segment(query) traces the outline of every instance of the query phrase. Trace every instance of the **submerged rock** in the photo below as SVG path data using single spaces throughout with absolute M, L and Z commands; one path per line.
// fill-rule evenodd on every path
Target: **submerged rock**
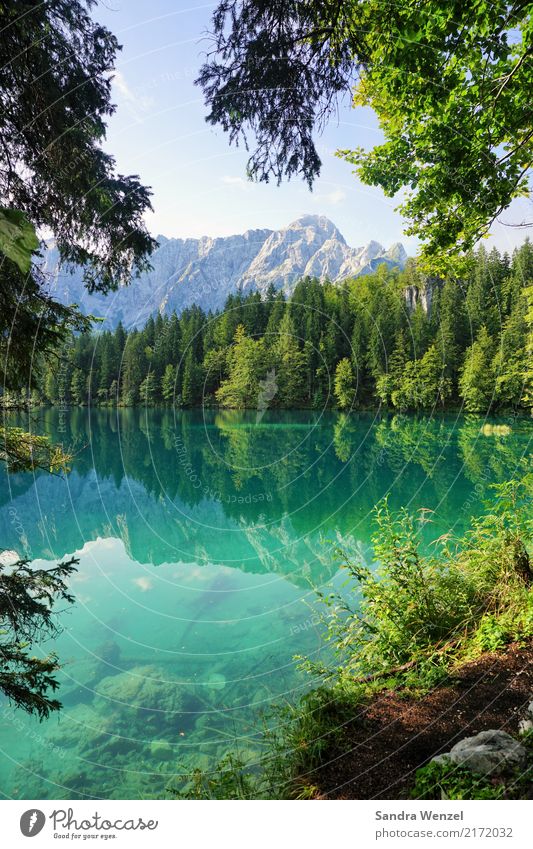
M 91 702 L 93 697 L 93 690 L 83 685 L 80 685 L 61 693 L 61 702 L 64 707 L 68 707 L 75 706 L 79 704 L 87 704 Z
M 162 724 L 174 725 L 183 708 L 182 686 L 179 681 L 168 677 L 162 670 L 154 666 L 139 666 L 125 672 L 103 678 L 98 686 L 94 704 L 101 711 L 113 710 L 131 715 L 131 711 L 138 718 L 145 722 L 153 716 Z
M 151 743 L 150 748 L 150 752 L 153 757 L 160 761 L 171 761 L 175 759 L 175 752 L 173 746 L 168 741 L 160 740 L 156 740 Z
M 115 717 L 111 714 L 104 717 L 90 705 L 80 704 L 60 714 L 58 725 L 48 731 L 50 740 L 61 748 L 77 747 L 80 752 L 94 752 L 98 747 L 106 742 L 109 737 L 113 735 L 115 728 Z
M 474 772 L 486 775 L 501 774 L 526 767 L 527 753 L 525 748 L 506 732 L 499 730 L 488 730 L 463 740 L 456 744 L 449 753 L 450 758 L 453 763 L 467 767 Z
M 206 679 L 206 684 L 210 689 L 217 690 L 221 690 L 225 688 L 226 684 L 226 677 L 219 673 L 213 673 Z
M 98 647 L 95 653 L 102 665 L 117 667 L 121 659 L 121 650 L 118 644 L 113 640 L 107 640 Z

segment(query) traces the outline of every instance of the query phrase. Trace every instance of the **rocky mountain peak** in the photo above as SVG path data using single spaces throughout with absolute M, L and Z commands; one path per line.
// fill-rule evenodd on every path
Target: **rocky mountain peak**
M 227 237 L 207 237 L 186 239 L 158 237 L 159 246 L 152 258 L 152 269 L 126 287 L 106 297 L 98 294 L 88 295 L 84 287 L 80 268 L 69 272 L 58 267 L 57 251 L 51 247 L 45 256 L 44 270 L 50 281 L 50 291 L 64 303 L 78 303 L 85 312 L 105 317 L 105 326 L 114 327 L 120 319 L 126 327 L 141 326 L 150 315 L 182 311 L 196 303 L 206 311 L 221 309 L 228 295 L 239 290 L 265 292 L 272 285 L 290 295 L 301 276 L 311 276 L 334 282 L 372 272 L 379 264 L 385 263 L 389 267 L 404 266 L 406 255 L 402 245 L 396 243 L 387 252 L 380 243 L 373 241 L 362 247 L 351 248 L 333 222 L 321 215 L 304 215 L 281 230 L 258 229 Z

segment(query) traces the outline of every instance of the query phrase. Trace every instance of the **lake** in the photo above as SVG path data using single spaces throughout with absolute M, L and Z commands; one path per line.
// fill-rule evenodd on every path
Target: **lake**
M 274 704 L 294 701 L 316 682 L 297 670 L 296 653 L 318 659 L 324 654 L 320 622 L 314 607 L 314 589 L 342 585 L 337 548 L 372 563 L 372 507 L 387 494 L 392 508 L 428 509 L 420 515 L 420 535 L 425 547 L 448 530 L 460 534 L 491 493 L 490 485 L 514 475 L 531 449 L 532 420 L 513 416 L 495 419 L 454 415 L 423 417 L 297 412 L 91 410 L 42 409 L 12 422 L 49 436 L 75 453 L 68 477 L 43 473 L 4 475 L 0 482 L 0 546 L 43 565 L 75 554 L 81 561 L 71 583 L 77 602 L 60 614 L 64 629 L 60 637 L 36 649 L 36 653 L 57 652 L 63 665 L 59 675 L 63 711 L 41 723 L 0 701 L 0 793 L 7 798 L 165 798 L 176 777 L 198 767 L 209 770 L 230 748 L 252 763 L 260 751 L 263 716 Z

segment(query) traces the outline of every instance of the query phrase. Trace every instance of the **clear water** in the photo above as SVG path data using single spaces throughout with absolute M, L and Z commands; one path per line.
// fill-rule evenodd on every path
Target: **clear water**
M 314 682 L 297 670 L 294 655 L 322 656 L 321 626 L 313 609 L 313 588 L 342 583 L 334 550 L 339 546 L 371 563 L 372 507 L 387 493 L 392 507 L 429 508 L 419 529 L 426 545 L 450 528 L 460 533 L 490 494 L 490 484 L 512 475 L 529 452 L 532 427 L 530 419 L 380 417 L 370 414 L 267 413 L 259 420 L 255 413 L 76 410 L 65 413 L 49 409 L 32 415 L 30 427 L 75 451 L 72 472 L 65 478 L 42 473 L 4 476 L 0 482 L 0 545 L 35 560 L 51 562 L 76 553 L 81 563 L 71 583 L 77 603 L 62 614 L 63 634 L 35 651 L 57 651 L 61 659 L 61 713 L 42 723 L 0 701 L 0 793 L 9 798 L 164 798 L 175 777 L 197 766 L 208 769 L 231 748 L 252 760 L 257 755 L 264 712 L 273 704 L 296 699 Z

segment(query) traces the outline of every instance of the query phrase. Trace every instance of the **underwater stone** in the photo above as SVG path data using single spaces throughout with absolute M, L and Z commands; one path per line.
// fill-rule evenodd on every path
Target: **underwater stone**
M 218 673 L 212 673 L 208 678 L 206 682 L 207 686 L 212 689 L 217 690 L 221 690 L 225 688 L 226 684 L 226 678 L 222 674 Z
M 167 741 L 156 740 L 152 742 L 150 746 L 150 752 L 152 756 L 162 761 L 170 761 L 175 759 L 175 752 L 173 746 Z
M 163 720 L 172 721 L 176 719 L 175 714 L 182 710 L 183 702 L 180 682 L 169 678 L 163 671 L 154 666 L 141 666 L 133 668 L 129 671 L 106 677 L 99 683 L 95 700 L 95 706 L 106 711 L 113 710 L 122 710 L 126 707 L 136 711 L 146 721 L 148 717 L 149 711 L 157 711 Z

